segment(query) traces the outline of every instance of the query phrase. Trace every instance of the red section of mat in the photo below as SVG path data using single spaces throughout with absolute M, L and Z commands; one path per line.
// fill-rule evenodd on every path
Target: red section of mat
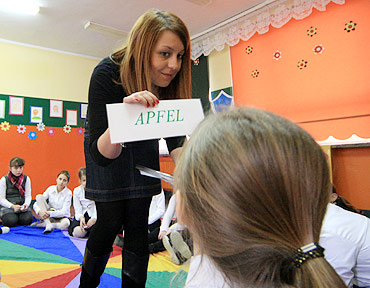
M 22 288 L 34 288 L 45 287 L 62 288 L 66 287 L 81 271 L 81 269 L 79 268 L 74 270 L 67 273 L 62 274 L 55 277 L 50 278 L 30 285 L 25 286 Z
M 110 258 L 115 257 L 119 255 L 121 255 L 122 248 L 118 246 L 114 245 L 113 246 L 113 250 L 110 256 Z

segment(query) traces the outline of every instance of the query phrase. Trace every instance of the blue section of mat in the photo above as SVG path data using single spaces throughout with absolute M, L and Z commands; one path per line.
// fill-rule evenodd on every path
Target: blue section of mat
M 4 234 L 0 234 L 0 238 L 21 245 L 36 249 L 48 253 L 61 256 L 68 259 L 81 263 L 83 260 L 83 256 L 78 249 L 72 242 L 69 237 L 64 235 L 61 230 L 55 230 L 48 234 L 43 234 L 44 228 L 24 226 L 17 227 L 11 228 L 11 232 Z

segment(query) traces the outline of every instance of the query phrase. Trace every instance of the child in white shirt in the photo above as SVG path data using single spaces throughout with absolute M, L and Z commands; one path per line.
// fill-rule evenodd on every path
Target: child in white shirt
M 80 238 L 87 237 L 91 229 L 96 222 L 97 218 L 96 206 L 94 201 L 85 198 L 86 172 L 86 168 L 81 168 L 78 173 L 79 181 L 81 185 L 75 188 L 73 192 L 73 204 L 75 212 L 75 216 L 71 224 L 68 229 L 68 231 L 71 236 Z
M 53 185 L 47 188 L 45 192 L 36 196 L 36 201 L 33 206 L 35 213 L 39 216 L 40 222 L 34 222 L 30 226 L 45 227 L 44 233 L 49 233 L 55 229 L 66 229 L 70 224 L 70 219 L 69 221 L 72 195 L 72 191 L 67 188 L 67 185 L 70 179 L 70 175 L 68 171 L 62 170 L 58 175 L 56 181 L 58 185 Z

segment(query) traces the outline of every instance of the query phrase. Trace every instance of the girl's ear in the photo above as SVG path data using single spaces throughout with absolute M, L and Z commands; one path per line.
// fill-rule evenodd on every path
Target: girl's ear
M 333 192 L 330 197 L 330 202 L 333 203 L 338 199 L 338 194 Z

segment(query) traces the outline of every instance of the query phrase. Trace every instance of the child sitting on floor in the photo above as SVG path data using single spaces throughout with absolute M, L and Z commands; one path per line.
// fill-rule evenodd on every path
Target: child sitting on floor
M 87 237 L 94 224 L 96 223 L 97 217 L 95 202 L 91 200 L 85 198 L 86 172 L 86 168 L 81 168 L 78 173 L 79 181 L 81 185 L 75 188 L 73 192 L 73 205 L 75 212 L 75 216 L 71 224 L 68 228 L 69 235 L 80 238 Z
M 48 187 L 44 193 L 36 196 L 36 201 L 33 206 L 35 213 L 39 216 L 40 222 L 35 222 L 30 225 L 32 226 L 41 227 L 45 227 L 44 233 L 49 233 L 55 229 L 66 229 L 70 224 L 70 219 L 69 221 L 72 195 L 72 192 L 66 187 L 70 179 L 70 175 L 68 171 L 62 170 L 58 175 L 56 180 L 57 184 L 52 186 Z
M 170 199 L 167 209 L 163 218 L 162 223 L 160 227 L 160 232 L 158 236 L 159 241 L 153 244 L 149 244 L 149 250 L 151 250 L 151 246 L 153 246 L 152 249 L 158 249 L 163 246 L 170 254 L 171 260 L 174 264 L 180 265 L 187 261 L 192 255 L 192 241 L 189 233 L 187 228 L 179 223 L 176 223 L 170 226 L 171 222 L 174 217 L 176 218 L 176 213 L 175 209 L 176 205 L 176 193 Z
M 32 224 L 32 219 L 33 219 L 31 210 L 29 208 L 31 201 L 31 181 L 29 177 L 23 173 L 23 169 L 25 162 L 22 158 L 14 157 L 10 161 L 8 174 L 2 177 L 0 181 L 0 216 L 2 219 L 2 225 L 12 227 Z

